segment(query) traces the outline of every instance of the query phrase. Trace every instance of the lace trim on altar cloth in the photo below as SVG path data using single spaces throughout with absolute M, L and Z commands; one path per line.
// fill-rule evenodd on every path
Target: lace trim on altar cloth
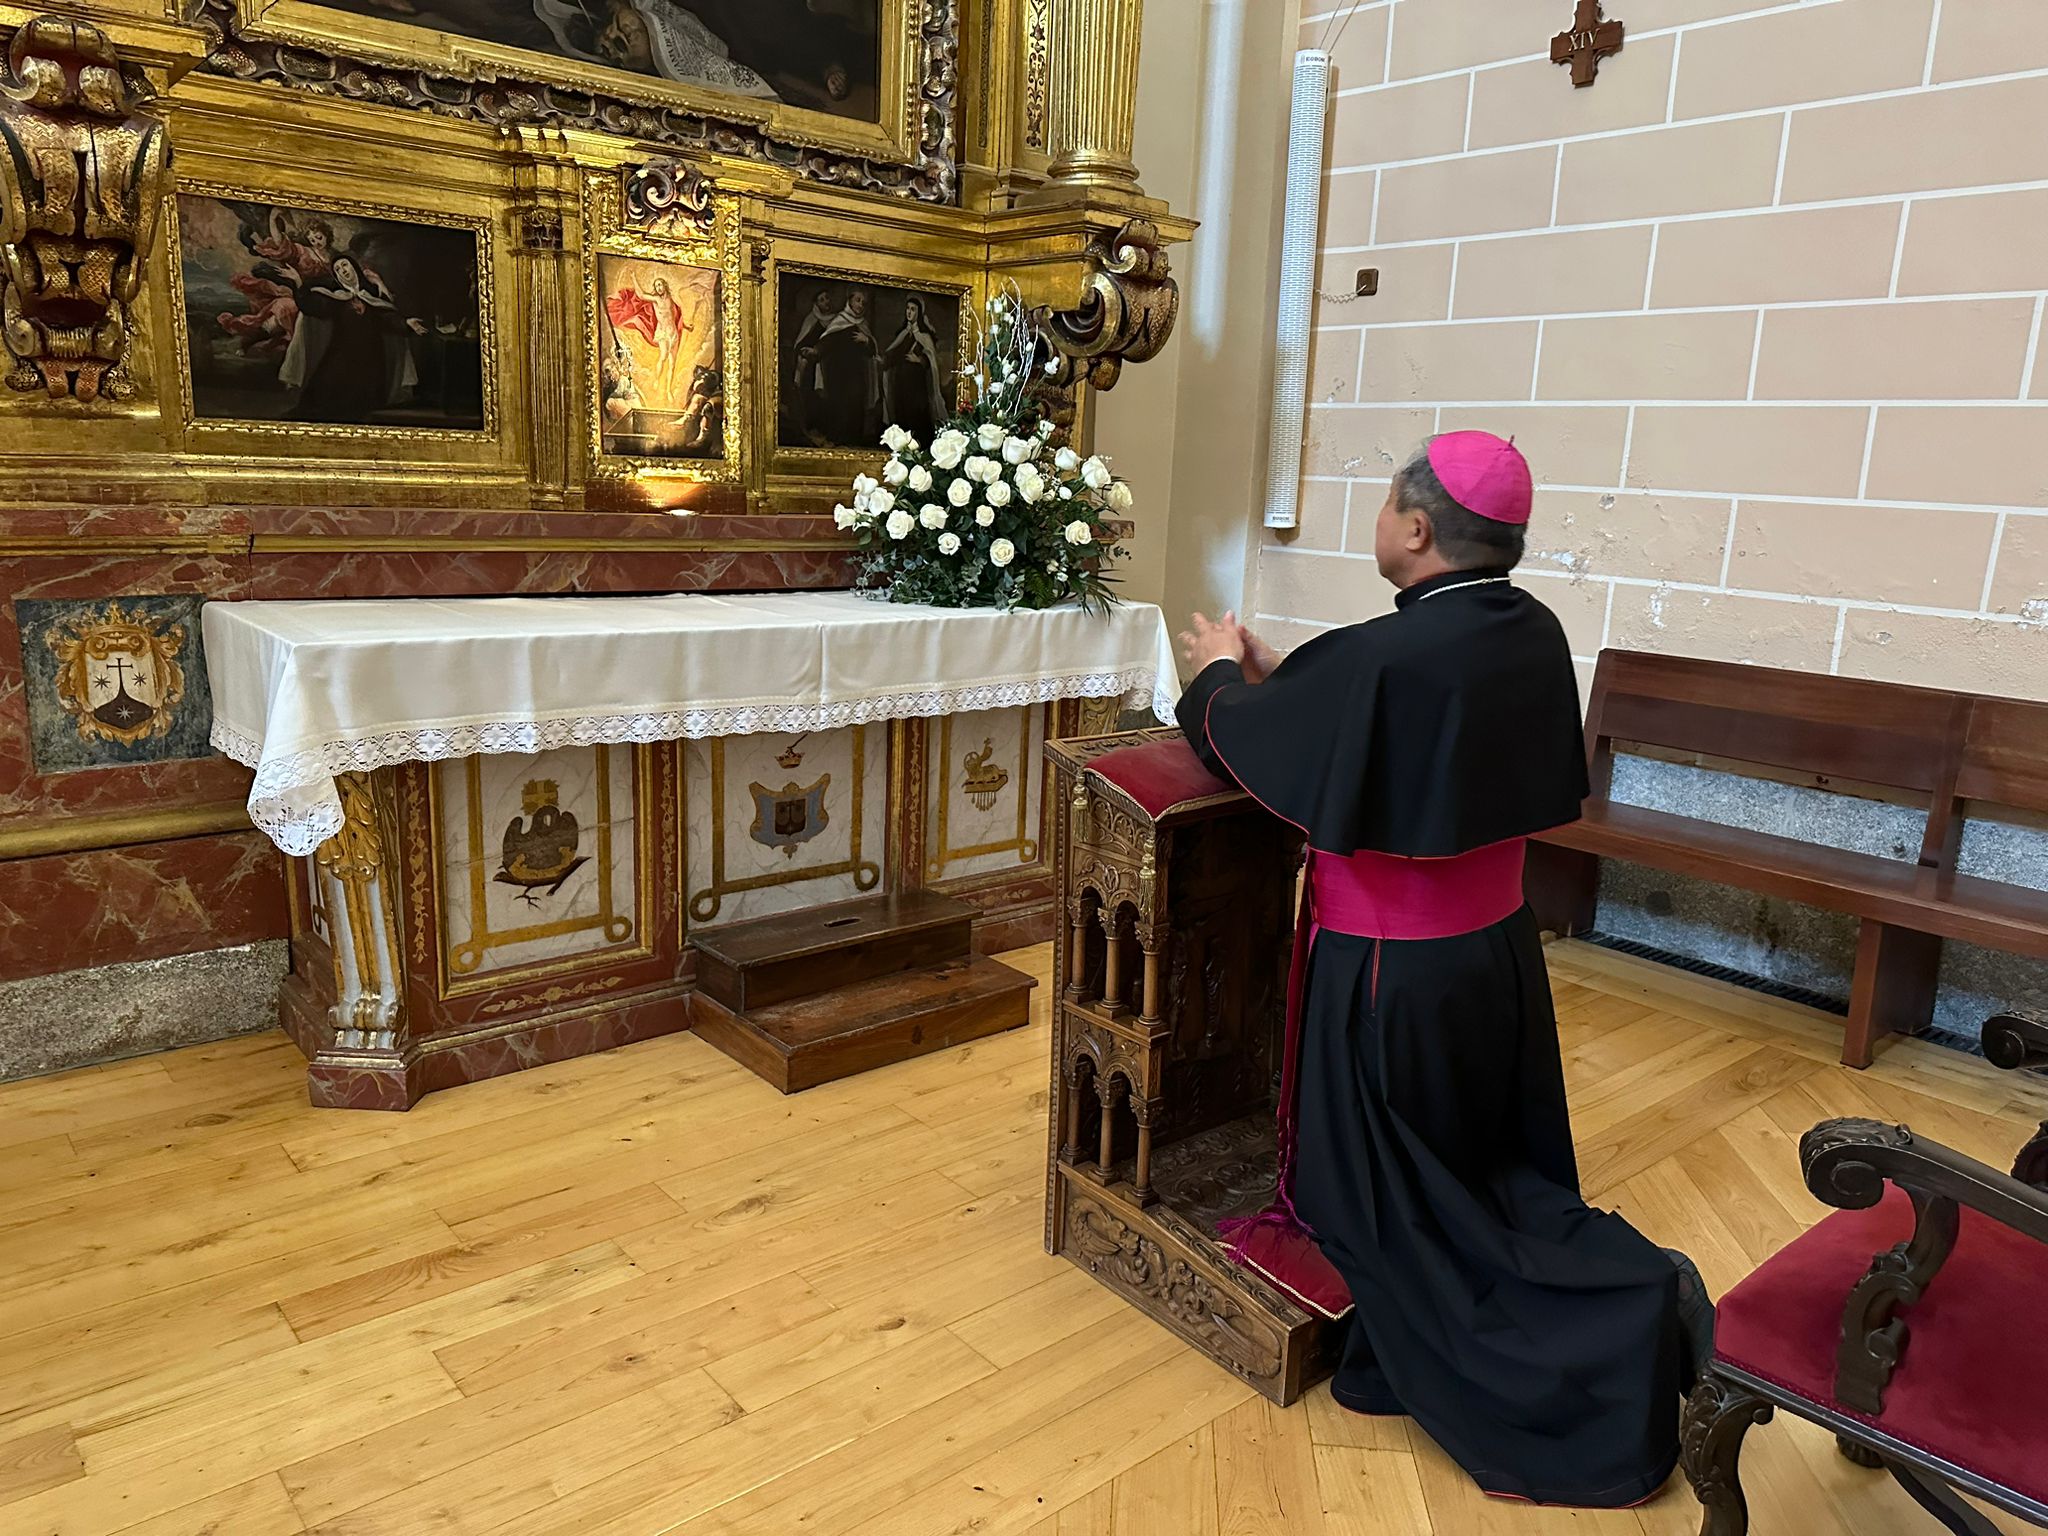
M 542 721 L 510 719 L 457 726 L 400 729 L 355 740 L 325 742 L 303 751 L 266 757 L 260 743 L 216 717 L 210 735 L 212 746 L 256 773 L 248 804 L 251 821 L 287 855 L 307 856 L 341 828 L 343 819 L 334 776 L 417 761 L 428 762 L 486 754 L 529 754 L 564 746 L 637 744 L 764 733 L 791 733 L 1085 698 L 1121 697 L 1127 709 L 1149 708 L 1160 722 L 1173 722 L 1176 678 L 1160 678 L 1152 666 L 1124 670 L 930 690 L 814 705 L 739 706 L 556 718 Z

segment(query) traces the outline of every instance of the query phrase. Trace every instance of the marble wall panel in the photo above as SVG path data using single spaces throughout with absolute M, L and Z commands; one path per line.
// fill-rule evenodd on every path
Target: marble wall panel
M 1038 866 L 1042 860 L 1043 750 L 1048 714 L 1046 705 L 959 713 L 928 722 L 925 851 L 927 880 L 941 882 Z
M 639 787 L 645 780 L 644 752 L 631 747 L 565 747 L 533 755 L 491 754 L 432 765 L 442 939 L 443 996 L 498 983 L 508 976 L 599 957 L 613 959 L 645 951 L 649 942 L 641 881 Z
M 880 889 L 884 875 L 889 779 L 887 727 L 873 726 L 799 735 L 765 734 L 687 743 L 684 752 L 686 924 L 697 929 L 845 899 Z
M 0 981 L 87 966 L 133 961 L 285 937 L 288 930 L 283 859 L 265 837 L 254 831 L 108 849 L 0 861 Z

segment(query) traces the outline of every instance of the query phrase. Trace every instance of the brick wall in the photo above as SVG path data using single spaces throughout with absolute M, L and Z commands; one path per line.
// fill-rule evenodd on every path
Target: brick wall
M 1569 0 L 1374 0 L 1357 8 L 1338 40 L 1319 288 L 1348 293 L 1361 266 L 1381 270 L 1378 297 L 1318 304 L 1301 530 L 1261 540 L 1252 606 L 1280 643 L 1384 610 L 1389 598 L 1371 563 L 1371 526 L 1394 464 L 1429 432 L 1476 425 L 1516 435 L 1540 483 L 1525 576 L 1565 622 L 1584 672 L 1607 644 L 2048 698 L 2048 358 L 2042 358 L 2048 269 L 2048 0 L 1607 0 L 1629 41 L 1584 91 L 1547 60 L 1548 38 L 1570 19 Z M 1334 0 L 1307 0 L 1300 41 L 1323 38 Z

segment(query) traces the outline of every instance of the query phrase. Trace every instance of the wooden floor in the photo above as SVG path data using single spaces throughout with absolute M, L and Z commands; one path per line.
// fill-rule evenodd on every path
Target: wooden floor
M 1404 1423 L 1349 1417 L 1321 1392 L 1281 1413 L 1040 1248 L 1047 1045 L 1043 1007 L 1033 1028 L 783 1100 L 693 1037 L 676 1037 L 440 1095 L 404 1116 L 308 1110 L 302 1062 L 281 1036 L 256 1037 L 0 1088 L 0 1530 L 11 1536 L 430 1536 L 434 1533 L 943 1536 L 1189 1536 L 1693 1532 L 1698 1515 L 1681 1484 L 1642 1510 L 1598 1517 L 1491 1503 Z M 1897 1119 L 2002 1165 L 2048 1107 L 2041 1093 L 1965 1058 L 1907 1043 L 1862 1075 L 1835 1066 L 1836 1021 L 1569 945 L 1551 951 L 1588 1193 L 1693 1255 L 1719 1290 L 1821 1213 L 1797 1179 L 1795 1138 L 1816 1119 L 1848 1113 Z M 1885 1536 L 1934 1529 L 1886 1479 L 1839 1462 L 1829 1440 L 1782 1419 L 1752 1434 L 1748 1470 L 1758 1536 Z

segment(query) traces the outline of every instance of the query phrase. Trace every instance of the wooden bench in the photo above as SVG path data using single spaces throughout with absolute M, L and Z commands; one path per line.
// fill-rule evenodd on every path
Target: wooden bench
M 2048 704 L 1683 658 L 1610 650 L 1600 656 L 1586 724 L 1593 791 L 1582 821 L 1541 837 L 1530 849 L 1528 893 L 1541 925 L 1562 935 L 1592 928 L 1600 857 L 1616 858 L 1854 916 L 1861 925 L 1842 1061 L 1867 1067 L 1881 1037 L 1923 1030 L 1931 1019 L 1943 939 L 2048 959 L 2048 894 L 1956 871 L 1968 802 L 2048 812 Z M 1895 860 L 1613 802 L 1610 795 L 1617 743 L 1767 768 L 1820 786 L 1875 788 L 1927 811 L 1926 831 L 1916 861 Z

